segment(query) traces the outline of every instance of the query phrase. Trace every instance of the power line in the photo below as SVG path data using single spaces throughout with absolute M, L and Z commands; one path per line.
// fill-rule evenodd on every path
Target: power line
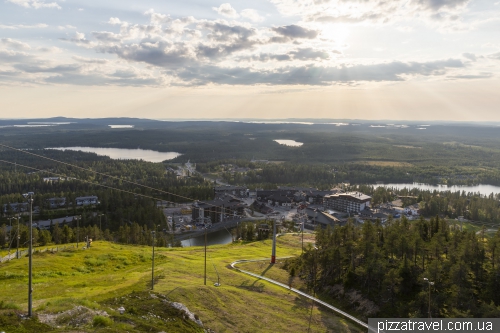
M 154 197 L 142 194 L 140 194 L 125 190 L 97 183 L 73 177 L 69 177 L 65 175 L 50 171 L 40 169 L 20 164 L 16 164 L 19 166 L 38 171 L 42 172 L 46 172 L 57 176 L 70 178 L 87 183 L 94 185 L 100 186 L 106 188 L 127 193 L 139 196 L 156 200 L 163 200 Z M 14 164 L 16 163 L 4 160 L 0 160 L 0 162 L 2 162 L 10 164 Z
M 78 169 L 96 174 L 103 176 L 108 177 L 125 182 L 138 186 L 161 192 L 167 194 L 175 196 L 192 201 L 193 199 L 158 189 L 131 181 L 107 174 L 89 169 L 76 165 L 51 158 L 24 150 L 8 146 L 0 143 L 0 146 L 7 148 L 26 154 L 34 156 L 48 160 L 58 163 L 73 167 Z
M 0 146 L 20 152 L 26 154 L 34 156 L 69 166 L 74 167 L 78 169 L 96 174 L 107 177 L 115 179 L 138 186 L 170 195 L 174 196 L 191 201 L 196 201 L 195 199 L 169 192 L 138 183 L 100 172 L 96 171 L 58 160 L 41 155 L 37 154 L 24 150 L 9 146 L 0 143 Z M 221 206 L 214 205 L 203 201 L 198 201 L 200 202 L 217 208 L 221 208 Z M 166 201 L 174 204 L 176 203 L 161 199 L 157 199 L 155 200 Z M 43 170 L 38 170 L 41 171 L 57 174 L 49 171 Z M 100 186 L 100 184 L 92 183 L 92 184 Z M 15 165 L 23 166 L 22 165 L 15 163 Z M 221 209 L 225 211 L 224 207 Z M 12 164 L 12 162 L 6 162 Z M 112 188 L 116 190 L 120 189 Z M 213 210 L 208 212 L 214 212 Z M 78 180 L 85 181 L 80 179 Z

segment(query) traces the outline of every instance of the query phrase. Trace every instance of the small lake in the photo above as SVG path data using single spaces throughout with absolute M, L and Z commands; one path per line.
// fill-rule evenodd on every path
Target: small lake
M 372 184 L 372 186 L 377 187 L 390 187 L 398 189 L 402 189 L 405 188 L 410 189 L 417 188 L 421 190 L 425 190 L 434 191 L 434 190 L 441 191 L 449 191 L 454 192 L 458 191 L 473 192 L 478 192 L 484 195 L 488 195 L 492 193 L 500 193 L 500 186 L 489 185 L 487 184 L 482 184 L 470 186 L 463 185 L 455 185 L 451 186 L 443 185 L 434 185 L 419 183 L 404 183 L 400 184 L 392 183 L 387 184 Z
M 212 233 L 207 234 L 207 245 L 229 244 L 232 243 L 232 236 L 230 233 L 231 229 L 227 230 L 223 229 Z M 182 247 L 197 246 L 205 246 L 205 235 L 200 236 L 189 239 L 181 241 Z
M 112 129 L 117 129 L 130 128 L 134 128 L 134 125 L 107 125 Z
M 294 140 L 286 140 L 279 139 L 275 140 L 272 140 L 282 145 L 284 145 L 294 147 L 299 147 L 303 145 L 303 143 L 302 142 L 298 142 Z
M 48 149 L 52 149 L 64 151 L 67 150 L 87 152 L 91 153 L 95 153 L 102 156 L 108 156 L 113 159 L 119 159 L 124 160 L 129 159 L 138 160 L 142 160 L 150 162 L 160 162 L 173 159 L 181 155 L 180 153 L 174 152 L 160 152 L 151 150 L 137 149 L 108 148 L 85 147 L 59 147 L 55 148 L 46 148 Z

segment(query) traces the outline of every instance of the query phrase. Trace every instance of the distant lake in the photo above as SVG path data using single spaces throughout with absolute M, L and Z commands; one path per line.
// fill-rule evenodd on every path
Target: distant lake
M 150 162 L 160 162 L 173 159 L 181 155 L 180 153 L 174 152 L 160 152 L 151 150 L 137 149 L 108 148 L 84 147 L 58 147 L 56 148 L 46 148 L 49 149 L 61 150 L 63 151 L 68 150 L 95 153 L 102 156 L 108 156 L 113 159 L 119 159 L 123 160 L 125 159 L 142 160 Z
M 111 128 L 114 129 L 129 128 L 134 128 L 134 125 L 107 125 Z
M 434 190 L 441 191 L 449 191 L 454 192 L 458 191 L 473 192 L 478 192 L 484 195 L 488 195 L 492 193 L 500 193 L 500 186 L 489 185 L 487 184 L 482 184 L 470 186 L 463 185 L 455 185 L 451 186 L 443 185 L 434 185 L 419 183 L 404 183 L 400 184 L 391 183 L 387 184 L 372 184 L 372 186 L 377 187 L 381 187 L 401 189 L 405 188 L 410 189 L 417 188 L 421 190 L 425 190 L 434 191 Z
M 282 145 L 290 146 L 295 147 L 299 147 L 303 145 L 303 143 L 302 142 L 298 142 L 294 140 L 283 140 L 279 139 L 281 140 L 273 140 L 276 142 Z

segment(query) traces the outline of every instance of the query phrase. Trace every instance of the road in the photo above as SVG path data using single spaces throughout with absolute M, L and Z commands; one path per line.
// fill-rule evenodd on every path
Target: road
M 319 299 L 301 291 L 274 280 L 266 277 L 237 268 L 236 265 L 240 263 L 247 262 L 268 261 L 269 257 L 264 259 L 246 260 L 238 260 L 231 263 L 231 267 L 245 274 L 252 276 L 256 278 L 261 279 L 279 286 L 309 299 L 313 300 L 313 301 L 326 307 L 359 325 L 368 329 L 372 332 L 377 332 L 377 330 L 368 326 L 368 324 L 345 312 Z M 291 257 L 282 257 L 276 259 L 285 259 Z

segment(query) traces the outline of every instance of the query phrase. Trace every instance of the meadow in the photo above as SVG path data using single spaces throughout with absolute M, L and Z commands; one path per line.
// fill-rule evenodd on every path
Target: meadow
M 73 249 L 56 253 L 38 253 L 33 256 L 33 295 L 34 313 L 39 320 L 21 320 L 13 314 L 27 313 L 27 257 L 0 264 L 0 329 L 10 332 L 123 332 L 167 331 L 172 332 L 235 332 L 307 332 L 310 316 L 310 302 L 284 289 L 245 275 L 230 268 L 230 263 L 239 259 L 267 258 L 271 251 L 271 240 L 257 242 L 210 246 L 207 252 L 207 284 L 204 286 L 204 249 L 199 247 L 179 248 L 156 248 L 154 273 L 155 279 L 154 291 L 151 291 L 151 247 L 124 245 L 101 241 L 95 242 L 90 249 Z M 362 332 L 361 328 L 325 309 L 314 307 L 311 319 L 311 332 Z M 277 251 L 278 257 L 293 256 L 301 253 L 300 235 L 287 235 L 278 238 Z M 188 318 L 186 314 L 165 305 L 170 302 L 183 303 L 196 318 L 203 322 L 203 329 Z M 287 272 L 278 268 L 282 262 L 278 261 L 277 267 L 272 269 L 282 276 Z M 220 276 L 221 287 L 215 287 L 214 283 L 218 281 L 217 272 Z M 127 310 L 121 315 L 117 310 L 121 305 Z

